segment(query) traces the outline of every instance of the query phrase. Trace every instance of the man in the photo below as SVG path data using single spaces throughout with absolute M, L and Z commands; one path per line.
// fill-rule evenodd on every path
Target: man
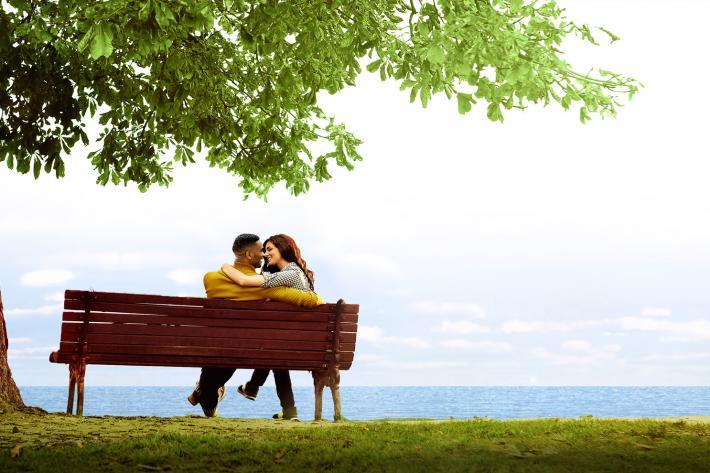
M 208 298 L 221 298 L 242 301 L 262 300 L 266 299 L 294 304 L 304 307 L 314 307 L 324 303 L 316 293 L 285 287 L 264 288 L 258 287 L 243 287 L 236 284 L 221 271 L 207 272 L 203 280 L 206 292 Z M 225 392 L 225 384 L 237 369 L 224 367 L 216 368 L 204 367 L 201 372 L 200 379 L 188 400 L 192 405 L 200 404 L 206 417 L 213 417 L 217 415 L 217 406 Z M 256 274 L 256 267 L 260 267 L 262 260 L 262 244 L 258 236 L 253 234 L 241 234 L 235 239 L 232 249 L 236 259 L 234 263 L 235 268 L 248 275 Z M 293 395 L 289 371 L 274 370 L 275 387 L 283 410 L 273 418 L 297 419 L 297 411 Z M 239 387 L 239 393 L 251 400 L 255 399 L 259 387 L 263 385 L 270 370 L 255 370 L 250 381 Z

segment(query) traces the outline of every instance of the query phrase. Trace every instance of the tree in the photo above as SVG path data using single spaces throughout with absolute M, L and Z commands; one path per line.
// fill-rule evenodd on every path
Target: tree
M 2 298 L 2 294 L 0 292 L 0 412 L 8 408 L 14 409 L 24 407 L 20 392 L 15 383 L 7 361 L 7 354 L 9 343 L 4 317 Z
M 594 28 L 569 21 L 555 0 L 530 1 L 518 0 L 253 0 L 109 0 L 90 2 L 47 0 L 3 0 L 0 17 L 0 162 L 21 173 L 64 175 L 64 161 L 79 140 L 88 145 L 87 116 L 96 117 L 101 127 L 96 149 L 88 154 L 102 185 L 135 182 L 142 192 L 153 184 L 169 185 L 174 164 L 191 164 L 198 155 L 238 177 L 245 193 L 264 197 L 275 184 L 283 182 L 294 195 L 308 190 L 310 182 L 330 179 L 329 164 L 353 169 L 361 141 L 318 106 L 318 92 L 336 93 L 354 82 L 364 64 L 384 80 L 397 80 L 413 102 L 418 99 L 425 108 L 434 94 L 445 94 L 464 115 L 480 101 L 489 119 L 502 122 L 506 110 L 554 102 L 566 109 L 577 107 L 583 123 L 593 114 L 615 115 L 617 107 L 641 86 L 635 80 L 603 69 L 594 74 L 577 72 L 563 59 L 562 40 L 573 35 L 596 45 L 594 34 L 601 33 L 614 42 L 619 38 L 604 28 Z
M 568 21 L 555 0 L 256 0 L 107 0 L 90 2 L 69 0 L 0 0 L 0 161 L 20 173 L 64 175 L 65 161 L 78 141 L 90 145 L 86 130 L 89 116 L 97 119 L 101 129 L 94 151 L 88 153 L 101 185 L 133 182 L 144 192 L 153 184 L 169 185 L 174 163 L 188 165 L 198 156 L 238 177 L 245 193 L 264 197 L 281 181 L 294 195 L 306 191 L 312 181 L 330 180 L 329 163 L 352 170 L 361 141 L 318 106 L 318 92 L 326 91 L 333 94 L 352 84 L 361 72 L 361 63 L 384 80 L 397 80 L 412 102 L 418 99 L 425 108 L 433 95 L 442 93 L 455 102 L 460 114 L 468 113 L 481 101 L 489 119 L 503 122 L 505 110 L 555 102 L 567 109 L 577 106 L 583 123 L 593 114 L 614 116 L 624 97 L 631 98 L 640 86 L 635 80 L 603 69 L 595 73 L 578 73 L 563 59 L 562 40 L 574 35 L 596 46 L 595 34 L 600 32 L 614 42 L 619 38 L 608 30 Z M 7 364 L 7 340 L 0 298 L 0 401 L 23 405 Z

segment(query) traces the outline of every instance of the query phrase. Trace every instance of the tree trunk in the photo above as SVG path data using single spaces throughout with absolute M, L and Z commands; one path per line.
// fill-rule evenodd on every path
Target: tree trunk
M 19 390 L 14 380 L 7 360 L 8 346 L 8 339 L 4 316 L 1 291 L 0 294 L 0 410 L 17 409 L 25 408 Z

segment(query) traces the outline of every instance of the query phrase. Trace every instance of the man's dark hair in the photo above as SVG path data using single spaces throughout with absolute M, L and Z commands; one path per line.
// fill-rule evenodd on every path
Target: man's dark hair
M 235 238 L 232 248 L 233 252 L 237 254 L 241 254 L 248 247 L 259 241 L 259 236 L 252 234 L 240 234 Z

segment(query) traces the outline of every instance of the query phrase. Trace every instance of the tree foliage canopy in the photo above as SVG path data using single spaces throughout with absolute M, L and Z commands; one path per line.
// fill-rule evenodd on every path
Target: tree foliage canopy
M 336 93 L 354 82 L 364 64 L 384 80 L 398 80 L 402 90 L 425 107 L 434 94 L 445 93 L 464 115 L 480 102 L 490 120 L 503 121 L 503 111 L 536 103 L 558 102 L 565 109 L 578 106 L 580 119 L 585 122 L 592 114 L 615 115 L 617 107 L 639 89 L 637 81 L 609 71 L 578 73 L 563 59 L 562 40 L 571 35 L 597 45 L 594 34 L 617 40 L 613 32 L 570 22 L 554 0 L 256 0 L 108 0 L 100 1 L 46 0 L 2 0 L 0 23 L 0 161 L 21 173 L 64 175 L 64 161 L 78 140 L 90 145 L 85 129 L 87 115 L 97 116 L 102 129 L 90 158 L 101 184 L 135 182 L 143 192 L 152 184 L 169 185 L 173 165 L 193 163 L 197 154 L 238 177 L 245 194 L 265 196 L 275 184 L 283 182 L 294 195 L 306 191 L 310 182 L 330 179 L 329 164 L 352 169 L 361 141 L 318 106 L 318 91 Z

